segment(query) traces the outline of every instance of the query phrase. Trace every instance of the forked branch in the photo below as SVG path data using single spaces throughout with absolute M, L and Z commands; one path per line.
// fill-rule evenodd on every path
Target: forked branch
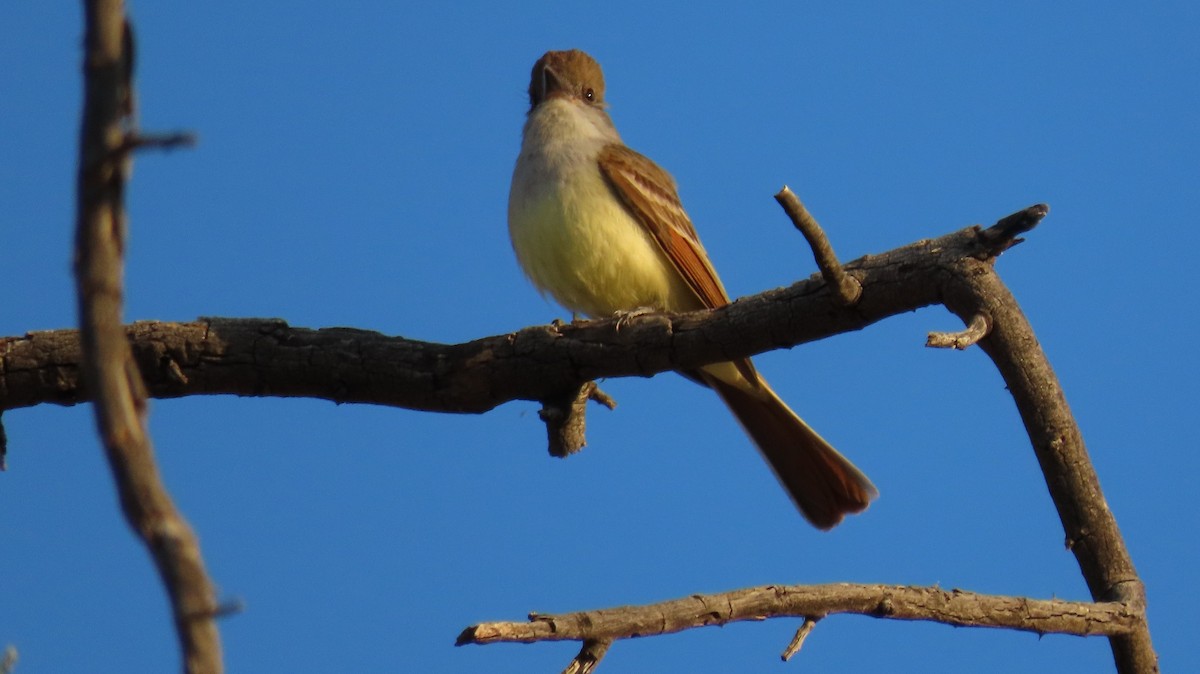
M 1080 605 L 1096 616 L 1112 609 L 1124 616 L 1117 631 L 1098 631 L 1110 638 L 1120 673 L 1153 672 L 1158 668 L 1145 621 L 1144 592 L 1102 495 L 1063 393 L 1018 306 L 993 270 L 994 259 L 1040 221 L 1048 209 L 1038 204 L 1008 216 L 989 229 L 974 227 L 847 263 L 843 268 L 859 280 L 863 293 L 850 308 L 824 280 L 816 278 L 740 300 L 722 309 L 683 315 L 652 315 L 627 318 L 618 332 L 613 320 L 537 327 L 457 345 L 434 344 L 351 329 L 308 330 L 271 319 L 205 319 L 190 324 L 142 322 L 124 328 L 151 395 L 163 397 L 225 393 L 323 398 L 340 402 L 365 402 L 436 411 L 481 412 L 511 400 L 553 400 L 564 391 L 582 392 L 582 383 L 607 376 L 646 376 L 754 354 L 862 328 L 884 318 L 934 304 L 944 304 L 970 325 L 988 316 L 987 330 L 968 328 L 960 342 L 976 341 L 994 359 L 1016 400 L 1064 526 L 1068 540 L 1097 603 Z M 77 332 L 61 330 L 0 339 L 0 410 L 42 403 L 74 404 L 95 397 L 80 385 L 81 351 Z M 551 638 L 586 641 L 608 639 L 607 632 L 564 630 L 558 621 Z M 545 617 L 521 628 L 510 622 L 512 633 L 541 639 Z M 794 614 L 815 617 L 840 610 L 829 604 Z M 489 642 L 485 632 L 475 631 L 472 642 Z M 1024 629 L 1046 631 L 1044 625 L 1029 622 Z

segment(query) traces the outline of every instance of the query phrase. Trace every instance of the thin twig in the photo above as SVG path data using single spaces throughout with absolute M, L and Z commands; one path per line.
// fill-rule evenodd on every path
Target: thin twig
M 991 328 L 991 319 L 983 312 L 973 315 L 966 329 L 958 332 L 928 332 L 926 346 L 933 348 L 949 348 L 964 350 L 975 344 L 987 335 Z
M 211 615 L 212 618 L 221 619 L 236 615 L 244 612 L 246 607 L 244 599 L 239 598 L 235 598 L 223 601 L 215 607 L 215 609 Z
M 617 401 L 597 386 L 599 385 L 593 385 L 589 393 L 589 399 L 605 407 L 611 411 L 617 407 Z
M 119 151 L 133 120 L 132 39 L 122 0 L 88 0 L 85 13 L 84 104 L 78 173 L 78 205 L 75 259 L 82 351 L 82 374 L 93 394 L 97 424 L 127 522 L 149 549 L 168 592 L 183 655 L 184 670 L 192 674 L 219 674 L 222 670 L 220 642 L 213 617 L 217 605 L 212 585 L 205 571 L 195 535 L 177 511 L 158 474 L 146 425 L 146 392 L 122 324 L 122 275 L 125 227 L 124 185 L 129 168 L 129 153 Z
M 118 148 L 117 153 L 126 153 L 143 149 L 169 150 L 184 147 L 194 147 L 198 142 L 198 137 L 194 132 L 186 131 L 178 132 L 150 133 L 128 133 L 123 142 Z
M 853 306 L 862 295 L 862 288 L 857 279 L 845 273 L 825 233 L 798 197 L 785 185 L 774 197 L 808 242 L 814 254 L 816 262 L 825 280 L 833 290 L 835 295 L 844 306 Z
M 810 618 L 806 617 L 801 626 L 796 632 L 789 644 L 781 654 L 781 658 L 784 662 L 790 660 L 795 654 L 799 652 L 808 636 L 812 632 L 816 625 L 816 621 Z

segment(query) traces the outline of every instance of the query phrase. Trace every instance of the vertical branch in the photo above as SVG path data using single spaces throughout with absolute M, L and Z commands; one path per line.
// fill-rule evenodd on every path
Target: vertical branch
M 1118 672 L 1145 674 L 1159 671 L 1145 616 L 1145 589 L 1137 574 L 1118 527 L 1104 497 L 1078 427 L 1059 382 L 1017 302 L 988 262 L 966 259 L 946 289 L 946 306 L 967 322 L 981 313 L 992 318 L 991 332 L 978 343 L 996 365 L 1014 399 L 1047 482 L 1047 486 L 1064 528 L 1067 546 L 1074 554 L 1094 600 L 1122 602 L 1142 616 L 1138 629 L 1110 637 Z
M 150 551 L 169 594 L 187 673 L 215 674 L 222 671 L 220 643 L 214 619 L 217 608 L 213 588 L 204 569 L 196 537 L 175 508 L 158 474 L 145 424 L 146 394 L 122 325 L 122 288 L 125 217 L 123 194 L 131 148 L 128 141 L 133 123 L 132 38 L 121 0 L 85 0 L 84 108 L 81 126 L 75 263 L 83 359 L 83 377 L 93 394 L 97 423 L 126 519 Z

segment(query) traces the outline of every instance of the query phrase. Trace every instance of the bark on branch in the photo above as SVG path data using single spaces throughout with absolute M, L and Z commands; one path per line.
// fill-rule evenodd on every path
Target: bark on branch
M 340 402 L 372 403 L 428 411 L 481 413 L 512 400 L 548 401 L 600 377 L 647 376 L 788 347 L 863 328 L 885 318 L 943 302 L 943 287 L 963 259 L 990 260 L 1013 244 L 1013 239 L 979 227 L 973 227 L 853 261 L 843 266 L 860 280 L 864 296 L 852 307 L 842 306 L 819 276 L 737 301 L 722 309 L 678 315 L 650 315 L 627 318 L 618 332 L 614 320 L 539 326 L 459 344 L 439 344 L 348 328 L 313 329 L 294 327 L 279 319 L 202 318 L 189 323 L 137 322 L 125 328 L 151 396 L 162 398 L 212 394 L 317 398 Z M 0 411 L 45 403 L 72 405 L 90 399 L 79 383 L 79 338 L 73 330 L 53 330 L 0 339 Z M 1033 206 L 1017 215 L 1044 212 Z
M 991 317 L 991 331 L 978 344 L 994 362 L 1015 401 L 1065 531 L 1067 547 L 1074 553 L 1094 601 L 1122 603 L 1143 617 L 1138 629 L 1109 639 L 1119 673 L 1153 673 L 1159 670 L 1145 617 L 1145 588 L 1135 569 L 1116 522 L 1105 499 L 1078 426 L 1057 379 L 1031 327 L 1017 303 L 990 264 L 976 260 L 963 260 L 959 272 L 946 284 L 946 306 L 967 322 L 980 313 Z
M 447 412 L 483 412 L 510 400 L 553 401 L 598 377 L 645 376 L 748 356 L 859 329 L 890 316 L 941 303 L 974 327 L 963 333 L 963 345 L 973 339 L 993 359 L 1014 396 L 1064 526 L 1068 545 L 1076 557 L 1096 603 L 1083 605 L 1090 611 L 1116 610 L 1132 620 L 1108 635 L 1120 673 L 1158 671 L 1145 617 L 1144 590 L 1099 487 L 1080 434 L 1056 378 L 1021 311 L 993 269 L 995 259 L 1044 217 L 1048 208 L 1038 204 L 1008 216 L 989 228 L 972 227 L 850 262 L 842 268 L 858 280 L 863 294 L 848 307 L 819 276 L 744 299 L 716 311 L 624 318 L 619 332 L 614 320 L 534 327 L 460 344 L 435 344 L 347 328 L 316 330 L 291 327 L 277 319 L 204 319 L 191 323 L 136 323 L 125 329 L 152 396 L 165 397 L 205 394 L 309 397 Z M 0 410 L 44 403 L 73 404 L 92 397 L 79 383 L 79 336 L 72 331 L 53 331 L 0 339 Z M 608 633 L 563 631 L 556 622 L 555 637 L 602 643 Z M 837 612 L 838 606 L 821 604 L 804 611 Z M 1046 631 L 1038 621 L 1013 628 Z
M 843 305 L 852 306 L 862 294 L 862 287 L 855 278 L 846 274 L 839 262 L 828 238 L 815 219 L 801 201 L 789 187 L 785 186 L 774 197 L 809 244 L 822 275 Z
M 124 187 L 129 165 L 133 120 L 133 39 L 121 0 L 92 0 L 85 2 L 86 26 L 84 69 L 85 87 L 77 187 L 76 275 L 80 323 L 75 364 L 77 376 L 90 383 L 98 428 L 127 521 L 149 550 L 170 597 L 176 629 L 181 643 L 185 672 L 215 674 L 222 671 L 220 644 L 213 617 L 217 610 L 213 588 L 204 569 L 196 537 L 174 505 L 159 477 L 145 423 L 145 390 L 122 323 L 124 238 L 125 232 Z
M 1095 635 L 1109 636 L 1124 635 L 1136 630 L 1140 620 L 1138 613 L 1119 602 L 1090 603 L 991 595 L 930 587 L 842 584 L 806 586 L 762 586 L 709 595 L 696 595 L 651 605 L 629 606 L 557 615 L 532 614 L 526 622 L 488 622 L 470 626 L 459 635 L 456 645 L 594 639 L 611 640 L 667 634 L 704 626 L 718 626 L 737 621 L 755 621 L 770 618 L 803 618 L 820 619 L 833 614 L 856 614 L 886 619 L 934 621 L 955 626 L 1005 628 L 1044 634 Z

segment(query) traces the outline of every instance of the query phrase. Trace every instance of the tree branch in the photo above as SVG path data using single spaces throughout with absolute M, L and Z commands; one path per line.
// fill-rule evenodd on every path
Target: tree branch
M 213 618 L 216 609 L 213 588 L 204 570 L 196 537 L 174 506 L 158 474 L 146 425 L 145 390 L 122 325 L 123 288 L 122 283 L 125 227 L 124 188 L 131 155 L 126 147 L 133 122 L 133 40 L 121 0 L 90 0 L 86 2 L 85 87 L 78 174 L 76 273 L 80 323 L 76 369 L 91 387 L 97 424 L 127 521 L 148 548 L 170 596 L 186 672 L 209 674 L 222 672 L 220 642 Z
M 926 346 L 934 348 L 949 348 L 964 350 L 975 344 L 981 339 L 987 335 L 990 330 L 990 319 L 986 314 L 980 313 L 972 317 L 964 330 L 957 332 L 930 332 L 927 337 Z
M 807 638 L 816 626 L 816 621 L 810 617 L 805 617 L 803 623 L 781 655 L 781 660 L 786 661 L 790 660 L 795 654 L 799 652 Z
M 668 634 L 694 628 L 770 618 L 810 618 L 814 620 L 835 614 L 855 614 L 888 619 L 934 621 L 955 626 L 1005 628 L 1044 634 L 1052 633 L 1085 636 L 1125 635 L 1138 628 L 1139 613 L 1118 602 L 1090 603 L 990 595 L 928 587 L 844 584 L 804 586 L 762 586 L 709 595 L 697 595 L 644 606 L 630 606 L 556 615 L 531 614 L 528 622 L 487 622 L 467 627 L 457 639 L 456 645 L 546 641 L 631 638 Z
M 601 377 L 647 376 L 784 348 L 863 328 L 885 318 L 942 302 L 943 287 L 963 259 L 989 260 L 1012 244 L 1012 240 L 974 226 L 950 234 L 859 259 L 844 265 L 859 278 L 864 294 L 854 307 L 843 307 L 819 276 L 739 300 L 721 309 L 678 315 L 655 314 L 626 318 L 621 330 L 615 330 L 615 319 L 533 327 L 459 344 L 438 344 L 346 328 L 311 329 L 292 327 L 280 319 L 203 318 L 191 323 L 137 322 L 125 328 L 151 396 L 162 398 L 217 394 L 310 398 L 386 405 L 428 411 L 480 413 L 512 400 L 548 401 Z M 73 405 L 91 398 L 79 383 L 79 335 L 67 329 L 0 338 L 0 411 L 45 403 Z M 1039 212 L 1040 205 L 1017 213 Z
M 830 242 L 820 226 L 798 197 L 785 185 L 774 197 L 809 244 L 822 275 L 826 281 L 834 290 L 840 302 L 847 307 L 857 302 L 862 293 L 862 287 L 854 277 L 847 275 L 838 260 Z
M 548 436 L 548 448 L 551 456 L 563 458 L 579 451 L 586 445 L 586 405 L 590 400 L 598 402 L 611 410 L 616 408 L 616 401 L 599 389 L 595 383 L 589 381 L 579 386 L 574 390 L 564 395 L 548 399 L 543 404 L 543 409 L 539 411 L 539 416 L 546 425 Z
M 598 665 L 612 644 L 612 640 L 604 639 L 590 639 L 584 641 L 579 653 L 564 670 L 562 674 L 590 674 Z
M 136 323 L 126 328 L 139 367 L 154 397 L 225 393 L 256 396 L 298 396 L 450 412 L 482 412 L 514 399 L 552 401 L 598 377 L 647 376 L 669 370 L 685 370 L 860 329 L 884 318 L 934 304 L 944 304 L 972 327 L 957 336 L 962 347 L 975 340 L 996 363 L 1017 403 L 1073 550 L 1097 604 L 1066 604 L 1091 611 L 1120 611 L 1134 620 L 1113 631 L 1085 632 L 1109 635 L 1120 673 L 1158 671 L 1144 612 L 1144 592 L 1107 505 L 1058 382 L 1023 315 L 993 269 L 994 258 L 1015 244 L 1047 214 L 1047 206 L 1036 205 L 1004 218 L 988 229 L 973 227 L 845 264 L 861 284 L 862 296 L 848 308 L 818 276 L 738 301 L 720 309 L 681 315 L 624 317 L 620 331 L 613 320 L 535 327 L 455 345 L 428 343 L 346 328 L 307 330 L 272 319 L 205 319 L 192 323 Z M 0 410 L 44 403 L 72 404 L 92 398 L 79 382 L 79 336 L 72 331 L 53 331 L 0 339 Z M 878 613 L 850 606 L 818 603 L 793 614 L 813 617 L 839 611 Z M 552 638 L 607 639 L 608 632 L 564 630 L 570 623 L 555 624 Z M 541 635 L 546 619 L 513 630 L 513 634 Z M 1034 616 L 1038 621 L 1024 625 L 993 625 L 1055 632 Z M 914 610 L 910 619 L 928 619 Z
M 1060 385 L 1032 329 L 1016 301 L 989 263 L 964 259 L 958 273 L 947 283 L 946 306 L 967 321 L 980 313 L 992 317 L 991 332 L 978 344 L 996 365 L 1016 403 L 1065 531 L 1067 547 L 1074 553 L 1094 600 L 1101 602 L 1120 602 L 1143 615 L 1137 629 L 1110 639 L 1118 672 L 1144 674 L 1159 671 L 1145 616 L 1145 591 L 1101 488 L 1078 427 Z

